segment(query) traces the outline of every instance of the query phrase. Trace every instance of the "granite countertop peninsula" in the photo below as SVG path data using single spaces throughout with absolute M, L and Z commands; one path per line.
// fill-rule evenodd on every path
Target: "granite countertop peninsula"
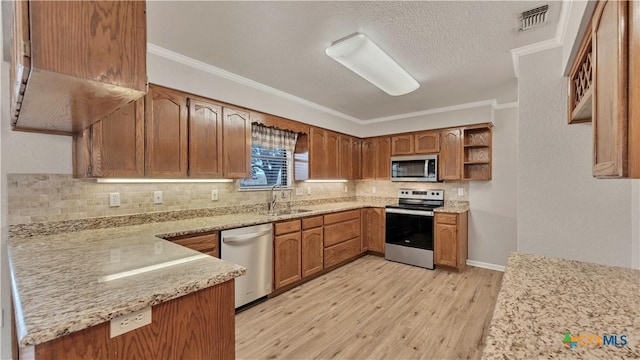
M 573 358 L 577 359 L 598 358 L 618 358 L 635 359 L 640 358 L 640 270 L 539 256 L 513 253 L 510 255 L 490 327 L 482 359 L 526 359 Z M 620 346 L 611 345 L 613 341 Z
M 188 212 L 93 219 L 82 221 L 20 225 L 11 230 L 8 245 L 19 345 L 23 347 L 39 344 L 110 320 L 114 318 L 188 294 L 195 291 L 227 281 L 242 275 L 246 272 L 245 268 L 197 252 L 163 239 L 179 236 L 197 234 L 368 207 L 383 207 L 398 200 L 387 198 L 365 198 L 352 201 L 306 204 L 294 207 L 310 211 L 288 215 L 271 216 L 250 207 L 239 214 L 235 208 L 218 210 L 209 216 L 195 216 Z M 461 213 L 468 210 L 468 203 L 449 202 L 436 211 Z M 149 270 L 138 274 L 127 273 L 141 269 Z
M 366 207 L 379 207 L 389 203 L 389 199 L 375 198 L 368 201 L 354 201 L 320 204 L 304 207 L 310 211 L 291 215 L 269 216 L 259 212 L 239 213 L 127 225 L 122 218 L 111 224 L 101 218 L 97 227 L 86 230 L 74 230 L 80 224 L 37 224 L 36 231 L 21 227 L 9 235 L 8 248 L 19 346 L 24 347 L 39 344 L 110 320 L 117 317 L 185 295 L 198 290 L 231 280 L 246 273 L 245 268 L 195 251 L 162 239 L 178 236 L 203 233 Z M 127 273 L 141 269 L 149 270 L 138 274 Z M 140 219 L 131 217 L 136 224 Z M 179 218 L 179 214 L 170 217 Z

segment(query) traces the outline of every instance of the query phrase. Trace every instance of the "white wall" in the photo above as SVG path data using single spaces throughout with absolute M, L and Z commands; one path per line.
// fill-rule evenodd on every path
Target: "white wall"
M 518 122 L 518 114 L 517 108 L 495 110 L 493 134 L 492 181 L 469 181 L 469 201 L 470 205 L 469 224 L 469 239 L 468 260 L 504 266 L 510 252 L 516 251 L 517 245 L 517 186 Z
M 631 188 L 631 180 L 597 180 L 591 176 L 592 151 L 591 124 L 568 125 L 566 121 L 566 108 L 567 81 L 560 73 L 563 52 L 561 47 L 520 57 L 519 98 L 519 140 L 517 176 L 518 194 L 517 218 L 518 224 L 518 251 L 522 252 L 573 259 L 611 265 L 630 267 L 632 259 Z

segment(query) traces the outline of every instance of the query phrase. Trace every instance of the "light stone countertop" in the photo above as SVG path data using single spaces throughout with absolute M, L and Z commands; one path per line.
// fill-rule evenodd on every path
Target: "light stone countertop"
M 9 262 L 11 268 L 12 282 L 19 345 L 23 347 L 42 343 L 110 320 L 114 318 L 188 294 L 232 279 L 246 273 L 245 268 L 200 253 L 162 239 L 182 235 L 195 234 L 323 214 L 332 212 L 387 205 L 380 201 L 358 201 L 315 205 L 308 207 L 314 211 L 284 216 L 270 216 L 253 213 L 234 214 L 79 231 L 28 237 L 11 237 L 8 242 Z M 115 280 L 104 281 L 104 276 L 187 258 L 195 260 Z
M 111 281 L 102 281 L 105 276 L 181 259 L 192 258 L 200 253 L 161 239 L 184 235 L 192 235 L 240 227 L 369 207 L 383 207 L 390 202 L 382 200 L 371 200 L 321 204 L 303 207 L 312 211 L 290 215 L 270 216 L 257 213 L 233 214 L 96 229 L 26 237 L 13 236 L 8 243 L 14 299 L 16 305 L 19 345 L 23 347 L 42 343 L 110 320 L 114 318 L 188 294 L 195 291 L 227 281 L 244 274 L 247 269 L 206 255 L 191 261 Z M 447 204 L 435 211 L 460 213 L 468 210 L 468 204 Z
M 640 359 L 640 270 L 600 265 L 591 263 L 524 254 L 511 253 L 494 312 L 482 359 L 528 359 L 571 358 L 577 359 L 596 358 L 617 358 Z M 618 345 L 624 344 L 620 335 L 626 335 L 626 346 L 597 345 L 602 335 L 617 335 Z M 573 349 L 563 343 L 567 332 L 575 343 Z

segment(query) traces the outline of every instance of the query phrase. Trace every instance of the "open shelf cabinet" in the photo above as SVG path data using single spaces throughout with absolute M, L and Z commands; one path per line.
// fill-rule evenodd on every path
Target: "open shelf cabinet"
M 463 180 L 491 180 L 492 176 L 492 129 L 491 124 L 484 124 L 463 128 Z

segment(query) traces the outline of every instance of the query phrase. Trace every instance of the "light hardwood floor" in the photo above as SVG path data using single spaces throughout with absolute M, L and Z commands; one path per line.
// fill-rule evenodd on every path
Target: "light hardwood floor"
M 438 269 L 429 270 L 392 262 L 373 256 L 366 256 L 265 302 L 244 311 L 236 316 L 236 358 L 241 359 L 433 359 L 480 358 L 502 277 L 502 272 L 470 267 L 459 274 Z

